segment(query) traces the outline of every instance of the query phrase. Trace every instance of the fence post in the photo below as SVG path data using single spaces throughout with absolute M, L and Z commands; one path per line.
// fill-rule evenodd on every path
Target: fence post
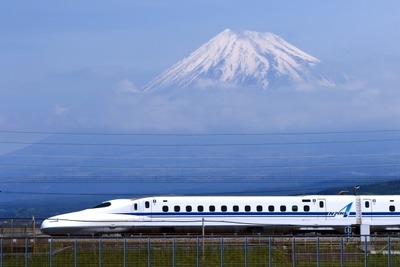
M 368 246 L 367 237 L 370 237 L 366 235 L 364 237 L 364 247 L 365 253 L 364 253 L 365 255 L 364 266 L 368 266 Z
M 221 240 L 220 244 L 221 242 L 220 257 L 221 261 L 220 264 L 221 262 L 220 266 L 223 267 L 224 265 L 224 241 L 223 237 L 221 237 Z
M 293 267 L 296 267 L 296 245 L 295 236 L 292 236 L 292 253 Z
M 25 267 L 28 267 L 28 238 L 25 238 Z
M 320 237 L 318 234 L 317 239 L 317 266 L 319 267 L 320 265 Z
M 272 267 L 272 237 L 269 237 L 269 267 Z
M 344 247 L 343 240 L 343 236 L 340 236 L 340 253 L 341 263 L 341 267 L 344 267 Z
M 388 267 L 389 267 L 393 266 L 391 264 L 391 236 L 388 236 L 388 245 L 387 243 L 388 249 Z
M 78 265 L 78 249 L 77 242 L 77 238 L 75 238 L 74 241 L 74 266 L 77 267 Z
M 151 267 L 151 247 L 150 238 L 148 238 L 148 267 Z
M 125 267 L 127 266 L 126 263 L 127 254 L 126 256 L 127 253 L 127 249 L 126 248 L 127 242 L 126 238 L 124 238 L 123 245 L 123 258 L 124 256 L 123 261 L 123 266 Z
M 3 267 L 3 238 L 1 238 L 0 241 L 0 267 Z
M 176 265 L 176 261 L 175 263 L 176 258 L 175 253 L 175 247 L 176 243 L 175 241 L 175 237 L 173 237 L 172 252 L 172 266 L 175 267 Z
M 247 258 L 248 254 L 248 240 L 246 235 L 245 240 L 245 256 L 244 254 L 245 258 L 245 267 L 248 267 L 248 256 Z
M 102 267 L 102 239 L 100 236 L 99 241 L 99 267 Z
M 49 247 L 50 245 L 49 252 L 49 258 L 50 256 L 49 260 L 50 260 L 49 266 L 52 267 L 52 263 L 53 259 L 52 258 L 53 254 L 52 247 L 52 238 L 50 238 L 49 241 Z
M 200 267 L 200 242 L 199 238 L 197 236 L 196 249 L 196 267 Z

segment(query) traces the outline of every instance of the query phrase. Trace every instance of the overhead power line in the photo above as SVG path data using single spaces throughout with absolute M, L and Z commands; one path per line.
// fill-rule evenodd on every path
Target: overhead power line
M 104 170 L 104 169 L 121 170 L 204 170 L 227 169 L 231 170 L 250 169 L 291 169 L 322 168 L 336 168 L 359 167 L 389 167 L 400 166 L 400 162 L 384 163 L 360 163 L 338 164 L 302 164 L 301 166 L 291 165 L 260 165 L 238 166 L 237 164 L 226 166 L 189 166 L 185 165 L 179 166 L 131 166 L 123 167 L 119 166 L 85 165 L 64 165 L 36 164 L 0 163 L 0 166 L 7 167 L 14 167 L 23 168 L 25 167 L 42 168 L 73 169 L 76 170 L 81 168 L 86 169 L 94 168 Z
M 165 196 L 172 195 L 177 196 L 177 194 L 163 193 L 142 193 L 144 194 L 136 193 L 115 193 L 111 192 L 103 193 L 84 193 L 62 192 L 51 192 L 29 191 L 0 191 L 0 194 L 23 195 L 45 195 L 68 196 L 123 196 L 129 198 L 136 198 L 148 196 Z M 204 195 L 205 196 L 211 196 L 244 195 L 256 195 L 258 192 L 222 192 L 217 193 L 201 193 L 181 194 L 187 196 L 193 195 L 198 196 Z M 260 189 L 260 192 L 257 194 L 274 193 L 298 193 L 300 189 L 294 188 L 287 188 L 283 189 Z M 305 187 L 302 191 L 316 191 L 330 189 L 325 187 Z
M 111 136 L 259 136 L 282 135 L 316 135 L 339 134 L 360 134 L 377 133 L 381 133 L 400 132 L 400 129 L 383 129 L 379 130 L 360 130 L 338 131 L 320 131 L 298 132 L 281 132 L 247 133 L 149 133 L 116 133 L 94 132 L 61 132 L 39 131 L 29 131 L 7 130 L 0 130 L 0 133 L 11 134 L 28 134 L 51 135 L 76 135 Z
M 236 175 L 232 176 L 222 175 L 187 175 L 183 176 L 173 175 L 161 175 L 157 176 L 153 175 L 139 176 L 82 176 L 50 176 L 20 177 L 20 176 L 4 178 L 0 178 L 1 182 L 4 184 L 25 184 L 48 183 L 56 184 L 61 183 L 87 184 L 96 183 L 133 183 L 137 184 L 156 183 L 188 183 L 192 184 L 213 183 L 265 183 L 272 184 L 293 183 L 298 182 L 315 184 L 324 181 L 337 180 L 339 177 L 332 175 L 305 176 L 299 175 L 289 175 Z M 366 176 L 354 175 L 341 175 L 340 178 L 347 181 L 364 180 L 362 181 L 391 180 L 396 180 L 400 176 L 396 175 Z
M 359 143 L 388 142 L 395 142 L 400 141 L 400 138 L 390 138 L 388 139 L 377 139 L 355 140 L 341 140 L 319 141 L 315 141 L 281 142 L 272 142 L 250 143 L 220 143 L 186 144 L 179 143 L 171 144 L 160 144 L 120 143 L 84 143 L 50 142 L 35 142 L 13 141 L 0 141 L 0 144 L 32 145 L 60 146 L 104 146 L 108 147 L 112 146 L 117 147 L 213 147 L 236 146 L 272 146 L 295 145 L 301 145 L 324 144 L 336 144 Z
M 55 155 L 33 154 L 32 155 L 24 154 L 0 155 L 0 158 L 4 157 L 11 158 L 21 158 L 25 157 L 32 158 L 46 158 L 85 159 L 243 159 L 271 159 L 275 160 L 282 159 L 296 159 L 319 158 L 341 158 L 345 157 L 354 158 L 359 157 L 363 158 L 368 157 L 381 157 L 396 156 L 400 156 L 400 153 L 368 153 L 364 154 L 335 154 L 313 155 L 305 155 L 283 156 L 278 155 L 270 156 L 272 155 L 249 156 L 244 155 L 238 156 L 92 156 L 70 155 Z

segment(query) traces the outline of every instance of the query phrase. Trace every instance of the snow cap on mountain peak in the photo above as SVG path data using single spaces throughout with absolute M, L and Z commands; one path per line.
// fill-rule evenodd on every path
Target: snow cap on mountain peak
M 227 28 L 199 48 L 164 72 L 145 87 L 144 92 L 168 89 L 170 90 L 189 87 L 215 86 L 224 84 L 237 87 L 254 86 L 264 89 L 273 88 L 294 83 L 315 83 L 321 85 L 326 84 L 326 80 L 313 72 L 313 67 L 321 62 L 318 59 L 302 51 L 275 34 L 267 32 L 258 32 L 245 30 L 241 31 L 234 31 Z

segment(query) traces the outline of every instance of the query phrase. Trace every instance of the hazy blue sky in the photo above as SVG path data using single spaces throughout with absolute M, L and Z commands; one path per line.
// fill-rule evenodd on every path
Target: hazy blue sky
M 311 127 L 323 130 L 327 127 L 395 128 L 400 125 L 394 123 L 400 113 L 399 103 L 400 39 L 400 0 L 377 1 L 373 0 L 299 1 L 276 0 L 268 1 L 203 0 L 199 1 L 166 0 L 152 1 L 104 0 L 82 1 L 14 1 L 0 1 L 0 129 L 34 130 L 49 129 L 53 131 L 79 129 L 102 128 L 122 130 L 156 129 L 172 131 L 186 129 L 204 131 L 209 126 L 221 126 L 220 121 L 228 122 L 226 127 L 254 130 L 263 130 L 262 126 L 268 125 L 267 129 L 293 130 Z M 134 90 L 143 86 L 158 74 L 187 55 L 226 28 L 273 32 L 308 53 L 318 58 L 331 69 L 355 77 L 354 88 L 333 92 L 301 94 L 276 93 L 263 99 L 239 94 L 216 99 L 210 96 L 203 109 L 199 108 L 197 99 L 184 98 L 172 100 L 160 97 L 138 96 Z M 218 113 L 210 123 L 210 113 Z
M 170 133 L 184 132 L 197 133 L 243 133 L 357 131 L 400 129 L 400 0 L 394 0 L 273 0 L 246 1 L 229 0 L 23 0 L 0 0 L 0 154 L 19 148 L 12 142 L 34 142 L 45 136 L 27 133 L 31 131 L 63 132 Z M 350 83 L 334 88 L 316 88 L 306 91 L 291 90 L 243 91 L 216 90 L 212 91 L 185 91 L 172 97 L 159 94 L 144 94 L 139 89 L 166 69 L 227 28 L 234 30 L 247 30 L 273 33 L 321 61 L 328 72 L 349 75 Z M 377 143 L 374 153 L 397 153 L 397 145 L 395 141 Z M 314 155 L 315 151 L 297 147 L 278 150 L 284 155 Z M 367 153 L 363 142 L 356 151 L 346 144 L 343 154 Z M 337 146 L 328 151 L 324 145 L 315 149 L 327 155 L 336 153 Z M 393 159 L 379 159 L 399 173 Z M 397 138 L 398 132 L 387 131 L 389 138 L 375 137 L 379 139 Z M 26 158 L 27 165 L 38 162 L 38 157 Z M 49 157 L 61 152 L 51 146 Z M 46 154 L 46 151 L 32 150 L 37 154 Z M 56 168 L 60 175 L 70 174 Z M 3 164 L 2 170 L 14 169 Z M 18 135 L 6 131 L 22 131 Z M 328 165 L 335 159 L 325 159 Z M 265 154 L 276 154 L 266 149 Z M 18 184 L 10 184 L 18 190 Z M 39 164 L 48 164 L 47 159 Z M 17 164 L 14 170 L 21 171 Z M 366 164 L 377 162 L 373 159 Z M 375 143 L 367 143 L 372 147 Z

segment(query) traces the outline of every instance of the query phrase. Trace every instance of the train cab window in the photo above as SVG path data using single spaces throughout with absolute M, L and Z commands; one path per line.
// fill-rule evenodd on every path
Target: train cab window
M 215 212 L 215 206 L 211 205 L 210 207 L 209 205 L 209 211 L 211 212 Z
M 250 212 L 251 210 L 251 206 L 247 205 L 246 204 L 245 209 L 246 212 Z
M 149 208 L 150 206 L 150 202 L 149 201 L 145 201 L 145 208 Z
M 257 212 L 262 212 L 263 211 L 263 207 L 260 205 L 259 204 L 256 208 Z
M 227 206 L 223 205 L 222 207 L 221 205 L 221 210 L 222 212 L 226 212 L 227 210 Z
M 174 211 L 176 212 L 180 212 L 180 206 L 174 206 Z
M 234 207 L 233 205 L 233 210 L 234 212 L 238 212 L 239 210 L 239 206 L 235 205 Z
M 365 203 L 365 208 L 369 208 L 370 207 L 370 203 L 371 202 L 367 201 Z
M 186 205 L 186 210 L 187 212 L 191 212 L 192 210 L 192 206 L 188 205 L 187 207 Z
M 280 207 L 280 211 L 283 212 L 287 211 L 286 210 L 286 206 L 285 205 L 281 205 Z
M 319 201 L 319 206 L 320 208 L 324 208 L 324 201 Z
M 303 209 L 305 212 L 309 212 L 310 210 L 310 206 L 306 205 L 303 207 Z
M 197 207 L 197 211 L 199 212 L 203 212 L 204 211 L 204 207 L 200 205 Z
M 295 212 L 299 211 L 298 210 L 298 206 L 297 205 L 293 205 L 292 207 L 292 211 Z
M 92 209 L 101 208 L 107 207 L 111 206 L 111 203 L 109 202 L 104 202 L 96 206 L 92 207 Z
M 163 206 L 162 209 L 163 212 L 168 212 L 169 209 L 168 206 Z
M 395 210 L 395 206 L 394 205 L 390 205 L 389 207 L 389 211 L 392 212 L 396 211 Z
M 138 204 L 136 203 L 134 203 L 134 210 L 137 211 L 138 209 Z
M 269 212 L 273 212 L 274 211 L 274 207 L 275 206 L 272 205 L 268 206 L 268 210 Z

